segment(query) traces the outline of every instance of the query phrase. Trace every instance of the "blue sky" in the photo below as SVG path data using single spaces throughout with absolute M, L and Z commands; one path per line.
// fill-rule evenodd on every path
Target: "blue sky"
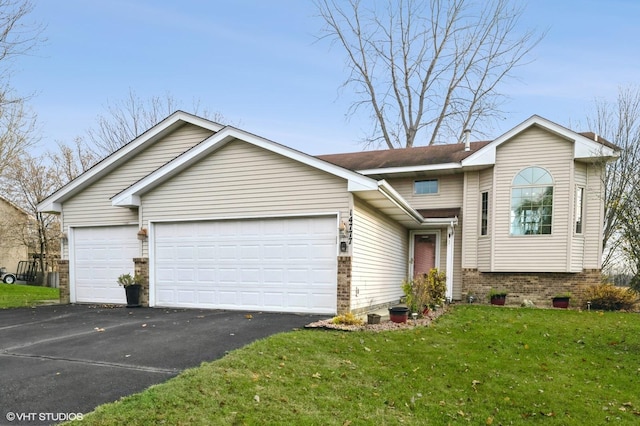
M 184 0 L 180 1 L 158 0 L 34 0 L 35 9 L 30 17 L 47 25 L 44 35 L 49 40 L 33 54 L 18 61 L 12 83 L 21 94 L 36 93 L 30 103 L 39 117 L 42 139 L 40 149 L 53 148 L 57 140 L 68 143 L 95 125 L 97 115 L 105 112 L 106 105 L 125 98 L 131 89 L 143 98 L 169 93 L 189 110 L 196 99 L 203 110 L 218 111 L 240 128 L 311 154 L 354 151 L 363 149 L 358 141 L 371 124 L 361 116 L 346 120 L 345 114 L 350 103 L 349 88 L 339 93 L 339 87 L 346 75 L 342 51 L 315 40 L 321 26 L 310 0 Z M 594 98 L 614 100 L 620 85 L 639 84 L 640 76 L 640 2 L 636 0 L 530 0 L 525 17 L 525 25 L 550 31 L 532 53 L 533 62 L 517 70 L 517 78 L 504 89 L 511 99 L 502 107 L 509 115 L 491 133 L 496 137 L 535 113 L 583 132 L 585 117 L 592 111 Z

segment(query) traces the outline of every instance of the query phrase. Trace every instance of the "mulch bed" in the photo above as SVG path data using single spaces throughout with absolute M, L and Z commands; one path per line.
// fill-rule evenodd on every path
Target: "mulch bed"
M 448 308 L 446 306 L 429 312 L 425 317 L 414 320 L 409 318 L 406 323 L 396 323 L 389 320 L 381 320 L 379 324 L 371 324 L 365 323 L 361 325 L 356 325 L 336 324 L 332 322 L 332 319 L 328 319 L 315 322 L 306 325 L 305 328 L 312 329 L 326 329 L 344 331 L 367 331 L 374 332 L 412 329 L 418 327 L 427 327 L 436 319 L 447 312 Z

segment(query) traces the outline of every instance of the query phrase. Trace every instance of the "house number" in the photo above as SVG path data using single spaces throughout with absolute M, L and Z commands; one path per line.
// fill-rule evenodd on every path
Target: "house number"
M 348 224 L 348 243 L 351 244 L 352 240 L 353 219 L 353 215 L 352 210 L 350 210 Z

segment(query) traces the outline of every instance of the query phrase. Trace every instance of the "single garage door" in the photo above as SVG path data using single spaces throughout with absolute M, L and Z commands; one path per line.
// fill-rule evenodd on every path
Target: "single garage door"
M 155 305 L 160 306 L 317 313 L 335 313 L 337 300 L 336 217 L 310 217 L 306 218 L 183 222 L 179 223 L 160 223 L 154 226 L 154 252 L 153 256 Z
M 139 242 L 137 238 L 138 226 L 112 226 L 104 227 L 73 228 L 73 254 L 72 258 L 73 278 L 72 286 L 75 291 L 75 301 L 93 303 L 126 303 L 125 291 L 117 282 L 118 275 L 125 273 L 133 273 L 133 258 L 140 256 Z

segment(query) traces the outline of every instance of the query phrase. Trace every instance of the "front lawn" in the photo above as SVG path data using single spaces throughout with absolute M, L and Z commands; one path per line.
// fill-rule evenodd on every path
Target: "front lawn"
M 84 425 L 154 424 L 341 425 L 451 424 L 494 425 L 540 423 L 557 425 L 614 424 L 637 424 L 640 420 L 640 315 L 628 313 L 612 313 L 459 305 L 427 328 L 377 333 L 303 330 L 279 334 L 232 352 L 222 359 L 185 372 L 172 380 L 116 402 L 102 406 L 78 423 Z
M 0 283 L 0 309 L 6 308 L 29 307 L 50 300 L 59 300 L 59 289 L 46 287 Z

